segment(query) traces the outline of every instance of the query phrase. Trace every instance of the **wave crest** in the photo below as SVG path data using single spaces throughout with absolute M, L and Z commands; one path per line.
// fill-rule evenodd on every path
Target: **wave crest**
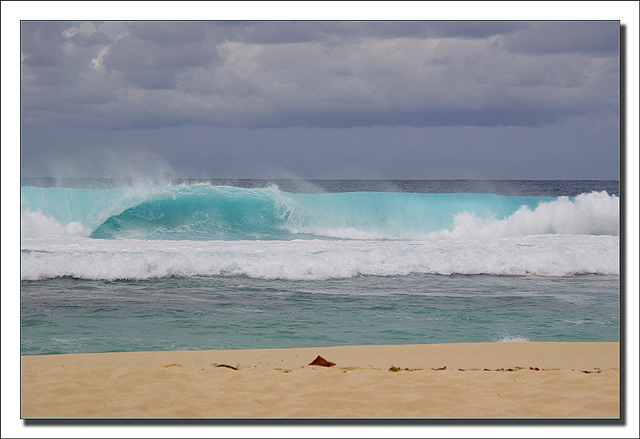
M 370 192 L 299 194 L 283 192 L 276 187 L 253 189 L 197 184 L 132 190 L 114 189 L 22 188 L 22 237 L 72 235 L 108 239 L 209 240 L 279 240 L 328 238 L 349 239 L 425 239 L 493 238 L 549 234 L 596 235 L 619 235 L 619 199 L 604 192 L 594 192 L 570 198 L 500 196 L 491 194 L 437 194 Z

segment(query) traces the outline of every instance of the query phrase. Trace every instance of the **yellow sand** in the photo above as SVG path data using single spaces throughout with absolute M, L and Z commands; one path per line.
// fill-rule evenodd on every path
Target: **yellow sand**
M 384 346 L 367 346 L 258 350 L 190 351 L 22 356 L 21 361 L 21 418 L 30 418 L 619 418 L 619 343 L 539 343 L 527 342 Z M 307 365 L 319 355 L 337 364 L 331 368 Z

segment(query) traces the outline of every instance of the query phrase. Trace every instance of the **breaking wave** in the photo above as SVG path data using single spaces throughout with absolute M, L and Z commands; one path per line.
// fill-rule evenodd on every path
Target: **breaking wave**
M 91 189 L 22 187 L 22 237 L 51 236 L 84 236 L 99 239 L 180 240 L 281 240 L 331 238 L 346 239 L 423 239 L 492 238 L 550 234 L 591 235 L 619 235 L 619 198 L 603 192 L 594 192 L 573 197 L 518 197 L 489 194 L 435 194 L 376 192 L 359 192 L 312 194 L 298 194 L 283 192 L 276 187 L 254 189 L 198 184 L 139 189 Z
M 280 191 L 276 186 L 254 189 L 196 184 L 146 188 L 128 188 L 91 189 L 22 187 L 21 278 L 27 280 L 66 277 L 107 280 L 202 276 L 244 276 L 263 279 L 340 279 L 361 276 L 403 276 L 412 274 L 538 276 L 568 276 L 580 274 L 619 275 L 619 199 L 604 192 L 592 192 L 573 197 L 517 197 L 488 194 L 434 194 L 379 192 L 356 192 L 309 194 L 297 194 Z

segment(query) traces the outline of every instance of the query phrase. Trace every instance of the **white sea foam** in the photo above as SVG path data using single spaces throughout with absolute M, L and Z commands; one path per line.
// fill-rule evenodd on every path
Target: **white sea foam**
M 88 236 L 92 231 L 87 229 L 79 222 L 71 222 L 65 225 L 60 224 L 57 220 L 44 214 L 40 210 L 34 211 L 28 208 L 21 213 L 21 238 L 30 238 L 48 236 Z
M 532 341 L 528 338 L 520 335 L 511 335 L 507 332 L 505 332 L 501 337 L 495 341 L 502 343 L 523 342 L 528 342 Z
M 466 237 L 483 238 L 491 238 L 546 234 L 605 235 L 619 235 L 619 197 L 611 196 L 604 192 L 594 192 L 587 194 L 581 194 L 572 201 L 567 197 L 561 197 L 554 201 L 542 203 L 534 210 L 525 205 L 511 215 L 504 219 L 487 218 L 479 217 L 469 212 L 461 212 L 454 217 L 454 224 L 452 230 L 444 230 L 432 233 L 428 236 L 434 238 L 462 238 Z
M 515 238 L 394 241 L 341 241 L 319 240 L 267 241 L 173 241 L 109 240 L 92 239 L 74 236 L 62 237 L 22 238 L 21 277 L 25 280 L 68 276 L 89 279 L 142 279 L 173 276 L 246 276 L 265 279 L 316 279 L 349 278 L 361 275 L 389 276 L 406 275 L 417 273 L 450 275 L 464 274 L 562 276 L 581 274 L 619 275 L 619 238 L 615 236 L 536 235 Z

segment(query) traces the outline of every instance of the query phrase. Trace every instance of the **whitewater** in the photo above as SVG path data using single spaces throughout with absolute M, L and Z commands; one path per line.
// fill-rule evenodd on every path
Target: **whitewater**
M 488 193 L 486 185 L 472 192 L 461 182 L 411 181 L 403 185 L 364 181 L 327 182 L 324 186 L 295 187 L 257 180 L 248 184 L 201 182 L 91 186 L 21 185 L 21 243 L 22 349 L 24 354 L 123 350 L 282 347 L 341 344 L 554 340 L 617 340 L 619 328 L 619 199 L 616 182 L 513 182 Z
M 362 275 L 404 275 L 414 273 L 523 275 L 618 274 L 619 199 L 604 192 L 594 192 L 573 197 L 518 197 L 487 194 L 440 194 L 365 192 L 302 194 L 282 192 L 275 186 L 251 189 L 205 184 L 183 185 L 138 189 L 91 189 L 22 187 L 22 279 L 36 279 L 66 276 L 91 279 L 146 279 L 152 277 L 210 275 L 243 275 L 262 278 L 309 279 L 341 278 Z

